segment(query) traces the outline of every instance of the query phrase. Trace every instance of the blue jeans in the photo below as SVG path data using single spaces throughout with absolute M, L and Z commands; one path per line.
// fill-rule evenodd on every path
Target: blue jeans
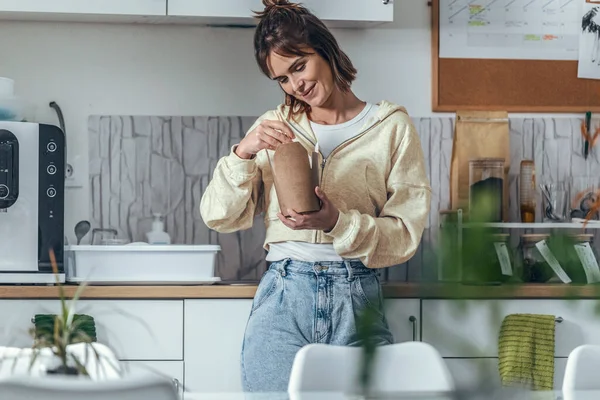
M 383 299 L 379 280 L 374 270 L 366 268 L 361 262 L 304 262 L 287 259 L 272 263 L 259 283 L 245 331 L 241 357 L 242 382 L 244 391 L 277 392 L 286 391 L 294 358 L 299 349 L 310 343 L 324 343 L 336 345 L 361 345 L 357 336 L 356 317 L 368 307 L 373 307 L 380 311 L 380 317 L 373 329 L 377 344 L 381 345 L 394 343 L 383 309 Z

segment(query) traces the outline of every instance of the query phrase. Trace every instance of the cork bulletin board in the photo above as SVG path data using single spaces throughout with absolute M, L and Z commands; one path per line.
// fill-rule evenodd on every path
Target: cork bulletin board
M 431 0 L 432 36 L 432 109 L 437 112 L 455 112 L 459 110 L 504 110 L 510 112 L 548 112 L 557 113 L 600 112 L 600 80 L 577 78 L 578 61 L 563 60 L 450 58 L 440 58 L 440 0 Z M 600 0 L 585 0 L 590 3 L 600 3 Z

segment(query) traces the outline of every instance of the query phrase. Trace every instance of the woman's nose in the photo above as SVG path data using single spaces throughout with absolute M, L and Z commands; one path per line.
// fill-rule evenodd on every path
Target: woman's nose
M 292 87 L 295 93 L 302 93 L 305 85 L 303 80 L 300 79 L 296 80 L 293 79 L 292 82 Z

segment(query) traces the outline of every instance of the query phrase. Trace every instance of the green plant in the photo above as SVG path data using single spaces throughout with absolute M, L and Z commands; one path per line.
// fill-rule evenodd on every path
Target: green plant
M 422 258 L 432 260 L 440 258 L 444 276 L 461 277 L 465 267 L 485 269 L 490 263 L 490 249 L 494 249 L 494 235 L 503 231 L 500 229 L 487 227 L 484 223 L 463 231 L 462 245 L 459 249 L 457 238 L 458 230 L 457 221 L 451 221 L 438 230 L 437 245 L 428 248 L 428 252 Z M 490 286 L 486 284 L 466 284 L 458 282 L 442 284 L 438 283 L 437 289 L 443 298 L 452 299 L 458 313 L 467 315 L 470 311 L 469 306 L 475 304 L 471 299 L 495 299 L 493 294 L 487 294 L 489 288 L 502 284 L 503 298 L 511 298 L 514 292 L 515 297 L 524 285 L 531 285 L 521 271 L 516 270 L 514 276 L 502 283 L 498 282 Z M 367 309 L 357 320 L 357 328 L 363 355 L 357 379 L 359 381 L 361 393 L 364 397 L 369 398 L 372 375 L 376 357 L 373 328 L 377 314 L 376 310 Z M 570 273 L 568 265 L 576 265 L 579 261 L 573 250 L 574 240 L 570 234 L 566 234 L 563 229 L 551 231 L 546 242 L 552 253 L 567 272 Z M 561 299 L 569 302 L 575 307 L 575 300 L 582 298 L 593 298 L 600 299 L 600 284 L 568 284 L 556 283 L 563 288 Z M 469 350 L 472 354 L 476 350 L 469 340 L 449 332 L 443 332 L 447 341 L 451 341 L 457 349 Z M 489 325 L 501 320 L 505 317 L 500 308 L 500 302 L 490 301 Z M 592 210 L 586 217 L 582 230 L 575 233 L 583 233 L 587 224 L 600 208 L 600 200 L 592 205 Z M 417 293 L 415 297 L 426 298 L 431 294 L 424 284 L 424 293 Z M 596 300 L 595 314 L 600 317 L 600 301 Z M 490 377 L 486 376 L 482 384 L 489 381 Z M 476 297 L 470 295 L 480 290 Z M 486 371 L 482 370 L 477 372 L 483 375 Z
M 81 320 L 75 319 L 75 306 L 84 289 L 87 286 L 85 282 L 78 287 L 71 301 L 67 300 L 64 288 L 59 279 L 59 274 L 54 251 L 50 249 L 50 257 L 53 274 L 54 274 L 59 294 L 60 306 L 60 311 L 54 318 L 53 331 L 40 332 L 34 328 L 30 328 L 30 334 L 33 338 L 34 342 L 32 347 L 33 351 L 30 361 L 30 369 L 44 349 L 49 349 L 54 357 L 59 360 L 58 366 L 48 371 L 51 374 L 59 374 L 89 376 L 85 366 L 87 361 L 79 358 L 74 354 L 68 351 L 68 346 L 79 343 L 84 343 L 90 345 L 85 347 L 99 362 L 100 356 L 92 344 L 94 339 L 80 329 Z

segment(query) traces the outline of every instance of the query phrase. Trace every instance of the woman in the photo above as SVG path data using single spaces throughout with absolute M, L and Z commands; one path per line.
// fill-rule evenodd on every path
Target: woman
M 262 115 L 250 129 L 244 139 L 219 161 L 201 200 L 200 211 L 207 226 L 219 232 L 231 232 L 251 228 L 255 215 L 264 212 L 266 228 L 265 248 L 270 266 L 259 283 L 246 329 L 242 353 L 243 386 L 246 391 L 286 391 L 295 352 L 308 343 L 326 343 L 338 345 L 358 345 L 356 318 L 368 307 L 376 308 L 381 316 L 373 330 L 380 345 L 394 342 L 383 311 L 381 288 L 375 269 L 403 263 L 413 256 L 418 247 L 430 208 L 430 191 L 420 141 L 404 108 L 384 101 L 374 105 L 358 99 L 350 87 L 357 71 L 325 25 L 306 9 L 285 0 L 262 0 L 266 8 L 260 14 L 254 40 L 256 61 L 265 75 L 278 83 L 285 93 L 285 104 Z M 289 209 L 292 217 L 286 218 L 280 212 L 267 153 L 295 139 L 311 152 L 318 142 L 321 155 L 321 184 L 315 191 L 322 204 L 319 212 L 300 215 Z

